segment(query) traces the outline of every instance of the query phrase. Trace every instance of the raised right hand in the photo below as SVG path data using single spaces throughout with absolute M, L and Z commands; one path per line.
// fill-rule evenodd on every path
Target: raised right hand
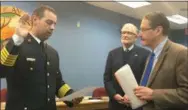
M 28 35 L 29 31 L 31 28 L 32 27 L 31 18 L 28 14 L 24 14 L 19 20 L 18 24 L 16 28 L 15 34 L 16 34 L 21 37 L 26 37 Z

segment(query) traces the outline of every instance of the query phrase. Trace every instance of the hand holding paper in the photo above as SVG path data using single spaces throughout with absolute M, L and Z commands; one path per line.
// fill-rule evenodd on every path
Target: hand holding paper
M 73 101 L 74 99 L 78 99 L 77 98 L 86 96 L 87 94 L 92 92 L 97 88 L 95 87 L 86 87 L 88 88 L 84 88 L 71 94 L 59 99 L 58 101 Z
M 78 104 L 82 101 L 83 97 L 78 97 L 72 100 L 73 105 L 77 105 Z
M 124 66 L 119 69 L 115 74 L 115 76 L 118 82 L 122 88 L 125 93 L 128 97 L 129 98 L 132 109 L 135 109 L 140 107 L 144 105 L 145 103 L 146 105 L 146 102 L 141 100 L 134 94 L 134 90 L 138 85 L 136 80 L 131 69 L 129 65 L 128 64 Z
M 153 90 L 147 87 L 139 86 L 136 88 L 135 87 L 135 91 L 134 91 L 136 96 L 140 99 L 143 100 L 147 100 L 148 101 L 152 100 L 152 98 Z

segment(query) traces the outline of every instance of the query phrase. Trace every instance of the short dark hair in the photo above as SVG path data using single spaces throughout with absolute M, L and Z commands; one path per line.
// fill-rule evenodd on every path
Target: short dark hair
M 47 10 L 55 14 L 56 14 L 55 10 L 51 7 L 47 5 L 41 5 L 41 6 L 37 8 L 33 11 L 32 16 L 35 15 L 39 17 L 40 18 L 42 18 L 44 16 L 44 12 Z
M 151 12 L 145 15 L 144 18 L 148 20 L 152 29 L 154 29 L 158 26 L 162 26 L 163 28 L 163 35 L 168 35 L 170 28 L 170 24 L 168 20 L 164 14 L 158 11 L 154 12 Z

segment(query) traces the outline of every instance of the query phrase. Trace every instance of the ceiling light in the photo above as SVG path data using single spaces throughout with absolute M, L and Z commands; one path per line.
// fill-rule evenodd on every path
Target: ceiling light
M 167 17 L 168 20 L 178 24 L 184 24 L 188 22 L 188 19 L 187 18 L 177 14 L 176 15 L 168 16 Z
M 142 7 L 148 5 L 152 4 L 151 3 L 143 1 L 137 2 L 129 2 L 125 1 L 113 0 L 121 4 L 128 6 L 132 8 L 137 8 Z

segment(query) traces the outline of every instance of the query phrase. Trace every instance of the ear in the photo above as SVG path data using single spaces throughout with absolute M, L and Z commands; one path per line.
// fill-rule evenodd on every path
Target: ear
M 36 25 L 38 22 L 38 18 L 39 20 L 38 16 L 34 15 L 31 16 L 33 17 L 31 17 L 33 25 Z
M 156 34 L 158 35 L 162 34 L 163 30 L 163 27 L 162 26 L 158 26 L 156 29 Z

